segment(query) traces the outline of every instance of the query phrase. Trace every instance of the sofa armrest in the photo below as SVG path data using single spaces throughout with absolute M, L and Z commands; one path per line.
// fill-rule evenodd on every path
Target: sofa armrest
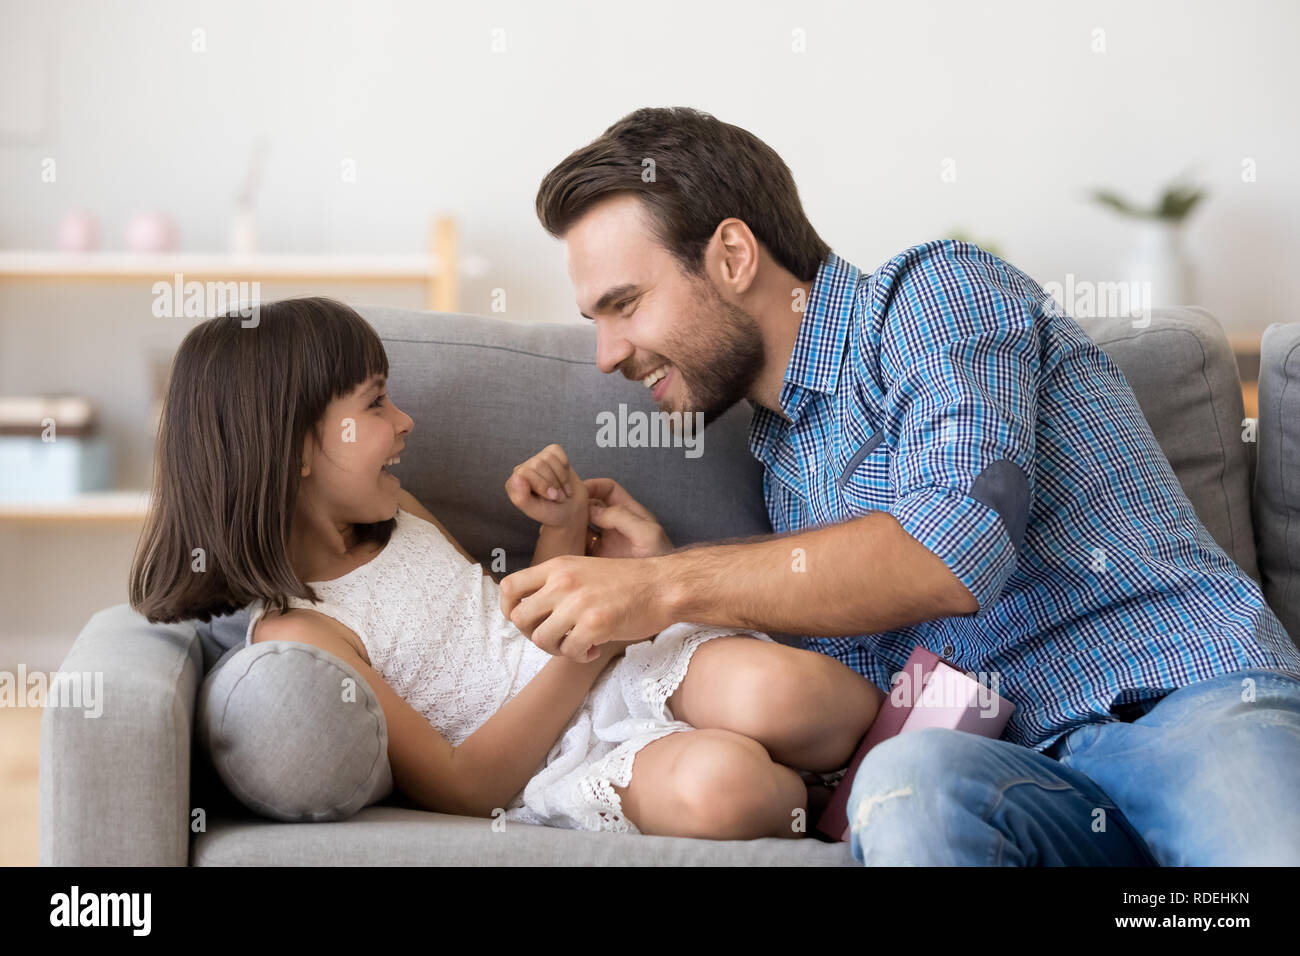
M 46 705 L 42 719 L 39 772 L 39 860 L 41 865 L 187 865 L 189 854 L 189 803 L 191 736 L 196 694 L 202 675 L 202 650 L 193 624 L 152 625 L 125 603 L 97 612 L 83 629 L 59 670 L 63 675 L 82 675 L 99 694 L 98 717 L 88 708 Z

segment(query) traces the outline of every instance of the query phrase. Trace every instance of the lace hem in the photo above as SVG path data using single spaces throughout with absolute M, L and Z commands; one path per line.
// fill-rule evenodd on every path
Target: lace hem
M 619 794 L 614 790 L 614 786 L 625 787 L 629 784 L 636 755 L 644 746 L 672 733 L 688 729 L 689 725 L 667 728 L 650 736 L 621 744 L 590 768 L 579 782 L 578 791 L 583 801 L 583 827 L 590 830 L 640 834 L 637 826 L 624 815 Z M 709 639 L 736 632 L 711 629 L 696 632 L 683 640 L 660 674 L 643 676 L 641 683 L 642 699 L 653 708 L 658 719 L 670 719 L 667 713 L 667 701 L 680 685 L 686 674 L 695 650 Z
M 602 832 L 641 833 L 635 824 L 624 815 L 620 796 L 612 787 L 625 787 L 629 785 L 635 756 L 644 746 L 672 733 L 680 732 L 687 727 L 671 727 L 644 738 L 623 743 L 592 767 L 579 782 L 577 790 L 583 801 L 582 818 L 583 828 Z
M 685 677 L 695 651 L 706 641 L 715 637 L 734 634 L 734 632 L 712 629 L 708 631 L 698 631 L 682 641 L 666 669 L 660 675 L 643 677 L 641 683 L 643 700 L 657 711 L 656 715 L 668 720 L 667 701 L 677 689 Z

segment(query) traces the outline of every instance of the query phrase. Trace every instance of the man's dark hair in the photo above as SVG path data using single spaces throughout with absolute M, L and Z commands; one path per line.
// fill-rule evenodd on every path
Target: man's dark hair
M 804 213 L 792 175 L 777 153 L 750 132 L 689 107 L 641 108 L 617 121 L 593 142 L 573 152 L 544 177 L 536 198 L 536 212 L 547 231 L 558 239 L 595 203 L 618 193 L 636 194 L 648 211 L 656 238 L 673 254 L 688 275 L 701 274 L 705 247 L 721 221 L 733 217 L 743 220 L 777 263 L 802 281 L 811 281 L 831 249 L 817 234 Z

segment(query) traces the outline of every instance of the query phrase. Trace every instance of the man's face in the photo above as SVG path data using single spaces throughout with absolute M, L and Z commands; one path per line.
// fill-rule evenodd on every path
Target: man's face
M 724 300 L 706 276 L 690 277 L 654 236 L 640 201 L 631 194 L 613 196 L 591 208 L 565 233 L 569 270 L 580 311 L 597 324 L 597 366 L 607 374 L 618 371 L 631 380 L 651 382 L 651 395 L 663 411 L 703 412 L 706 425 L 747 395 L 764 364 L 765 354 L 760 330 L 752 315 Z

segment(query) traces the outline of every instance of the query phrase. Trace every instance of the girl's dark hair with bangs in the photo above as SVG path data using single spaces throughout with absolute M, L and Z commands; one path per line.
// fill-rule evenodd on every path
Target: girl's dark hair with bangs
M 299 486 L 303 445 L 309 430 L 320 440 L 326 406 L 376 375 L 388 375 L 388 359 L 376 331 L 348 305 L 317 296 L 260 304 L 251 318 L 246 311 L 206 320 L 187 333 L 174 359 L 157 437 L 151 504 L 129 575 L 129 604 L 153 623 L 209 618 L 234 612 L 261 598 L 271 610 L 285 611 L 288 596 L 319 600 L 313 590 L 295 574 L 288 560 L 289 533 Z M 396 521 L 391 518 L 378 523 L 354 525 L 357 541 L 387 544 Z

